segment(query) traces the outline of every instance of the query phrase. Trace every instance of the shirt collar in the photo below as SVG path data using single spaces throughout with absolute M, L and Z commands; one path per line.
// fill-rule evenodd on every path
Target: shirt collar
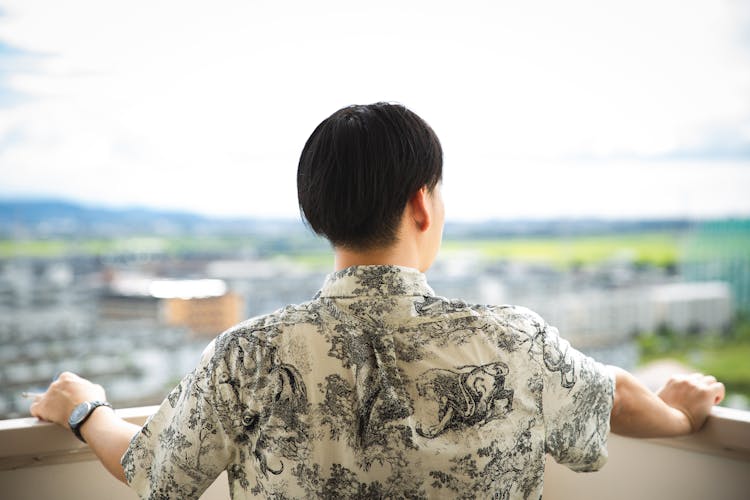
M 318 296 L 330 298 L 334 297 L 379 296 L 392 296 L 396 295 L 409 296 L 431 296 L 435 293 L 427 283 L 425 275 L 416 269 L 407 267 L 383 265 L 375 265 L 371 266 L 353 266 L 333 273 L 328 276 Z

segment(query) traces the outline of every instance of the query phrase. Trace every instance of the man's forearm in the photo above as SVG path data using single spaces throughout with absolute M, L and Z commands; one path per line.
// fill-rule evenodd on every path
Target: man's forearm
M 132 438 L 142 427 L 125 421 L 118 417 L 111 408 L 101 407 L 94 411 L 81 428 L 81 433 L 87 443 L 108 471 L 121 481 L 126 482 L 124 472 L 120 462 L 121 458 L 127 449 Z
M 610 420 L 611 429 L 613 433 L 634 437 L 662 437 L 679 435 L 689 433 L 691 429 L 690 421 L 683 412 L 671 407 L 628 372 L 617 367 L 610 367 L 616 374 L 615 400 Z

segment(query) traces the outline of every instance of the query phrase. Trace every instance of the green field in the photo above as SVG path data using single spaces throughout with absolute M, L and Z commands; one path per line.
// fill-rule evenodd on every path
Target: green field
M 489 260 L 501 259 L 546 262 L 556 265 L 587 264 L 624 257 L 629 260 L 663 266 L 677 262 L 679 253 L 679 236 L 665 233 L 647 233 L 622 236 L 611 235 L 570 238 L 518 238 L 483 240 L 451 240 L 444 242 L 441 253 L 445 258 L 468 252 L 477 254 Z M 78 255 L 102 255 L 122 253 L 140 254 L 157 253 L 176 255 L 198 252 L 224 252 L 231 253 L 263 246 L 265 255 L 286 255 L 295 260 L 307 265 L 329 264 L 331 251 L 327 247 L 319 245 L 304 252 L 297 251 L 293 242 L 277 241 L 275 245 L 237 237 L 212 237 L 208 238 L 188 237 L 171 238 L 142 237 L 130 238 L 74 240 L 0 240 L 0 258 L 28 257 L 51 258 Z M 304 241 L 300 246 L 309 247 L 309 241 Z
M 711 374 L 724 383 L 728 393 L 742 394 L 750 402 L 750 316 L 740 314 L 726 332 L 703 336 L 697 335 L 682 335 L 665 329 L 650 335 L 643 335 L 638 339 L 641 365 L 653 361 L 663 359 L 673 359 L 704 373 Z
M 534 262 L 543 262 L 561 266 L 596 263 L 608 260 L 622 258 L 640 263 L 647 263 L 660 266 L 671 265 L 678 261 L 684 235 L 677 233 L 657 232 L 621 235 L 611 234 L 603 235 L 568 237 L 511 238 L 504 239 L 444 241 L 442 252 L 447 256 L 468 252 L 473 252 L 487 259 L 494 260 L 516 260 Z
M 316 239 L 303 237 L 261 238 L 250 236 L 210 236 L 204 237 L 192 236 L 164 237 L 148 235 L 140 237 L 122 237 L 107 239 L 102 238 L 90 239 L 66 239 L 22 240 L 0 239 L 0 258 L 17 258 L 22 257 L 45 258 L 57 258 L 81 255 L 162 254 L 173 256 L 189 255 L 197 253 L 234 254 L 253 252 L 262 256 L 271 256 L 282 255 L 307 257 L 308 252 L 311 256 L 319 253 L 324 246 Z
M 733 255 L 745 255 L 750 247 L 750 227 L 728 227 L 705 225 L 693 230 L 675 231 L 654 231 L 622 234 L 610 233 L 597 235 L 445 239 L 440 255 L 444 259 L 469 253 L 489 261 L 506 260 L 546 263 L 560 267 L 593 264 L 620 259 L 645 265 L 672 266 L 687 259 L 711 260 Z M 203 253 L 256 255 L 262 257 L 287 257 L 308 266 L 329 265 L 331 252 L 329 247 L 324 241 L 306 233 L 274 237 L 240 236 L 187 236 L 165 237 L 156 236 L 77 239 L 17 240 L 0 240 L 0 258 L 29 257 L 49 258 L 79 255 L 143 254 L 159 253 L 174 256 Z

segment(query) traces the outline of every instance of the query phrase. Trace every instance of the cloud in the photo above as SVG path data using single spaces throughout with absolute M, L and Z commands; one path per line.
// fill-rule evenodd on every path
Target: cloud
M 0 192 L 57 194 L 100 202 L 156 205 L 218 213 L 296 215 L 295 171 L 298 152 L 315 125 L 334 110 L 349 103 L 393 99 L 409 105 L 432 124 L 445 144 L 448 178 L 452 167 L 471 178 L 502 182 L 500 166 L 522 159 L 544 165 L 572 157 L 621 158 L 663 157 L 686 151 L 714 151 L 728 133 L 741 152 L 750 142 L 750 57 L 739 39 L 741 2 L 639 0 L 617 5 L 607 2 L 382 2 L 368 7 L 346 2 L 252 2 L 219 0 L 211 3 L 152 1 L 125 2 L 16 0 L 4 2 L 0 42 L 35 58 L 10 65 L 4 81 L 13 102 L 0 111 Z

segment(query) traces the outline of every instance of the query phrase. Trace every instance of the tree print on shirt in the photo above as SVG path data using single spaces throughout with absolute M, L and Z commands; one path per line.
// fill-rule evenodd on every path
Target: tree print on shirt
M 546 442 L 547 451 L 560 463 L 565 464 L 578 471 L 590 471 L 599 469 L 606 458 L 606 454 L 602 455 L 601 443 L 606 441 L 609 430 L 609 417 L 613 396 L 613 387 L 609 379 L 597 375 L 591 359 L 583 359 L 580 383 L 589 389 L 586 393 L 580 392 L 572 394 L 573 408 L 569 415 L 558 417 L 560 423 L 552 428 Z
M 426 500 L 430 497 L 426 495 L 423 485 L 425 480 L 407 468 L 395 469 L 387 479 L 382 481 L 361 481 L 359 475 L 341 464 L 332 464 L 327 474 L 322 471 L 319 464 L 311 464 L 299 463 L 296 468 L 294 474 L 305 491 L 307 498 L 337 499 L 341 498 L 361 500 L 380 499 L 397 499 Z
M 324 397 L 319 409 L 322 415 L 321 421 L 329 427 L 331 439 L 345 439 L 350 446 L 357 450 L 362 467 L 366 470 L 375 462 L 401 466 L 407 464 L 402 450 L 415 449 L 410 428 L 401 421 L 413 413 L 412 402 L 404 389 L 409 380 L 397 368 L 392 336 L 381 326 L 371 321 L 361 330 L 355 330 L 343 323 L 337 325 L 329 338 L 331 347 L 328 354 L 341 361 L 343 367 L 352 371 L 351 379 L 335 374 L 327 376 L 320 389 Z
M 529 419 L 521 430 L 514 435 L 511 448 L 506 446 L 500 439 L 491 441 L 487 446 L 478 449 L 475 454 L 471 453 L 451 459 L 452 466 L 449 471 L 431 471 L 430 475 L 434 480 L 431 485 L 436 488 L 450 490 L 452 498 L 471 499 L 479 497 L 506 500 L 517 497 L 529 498 L 541 481 L 544 473 L 544 454 L 532 437 L 532 429 L 536 424 L 536 419 Z
M 575 366 L 569 353 L 570 345 L 566 343 L 563 346 L 557 334 L 550 334 L 546 324 L 539 323 L 535 321 L 534 326 L 537 332 L 532 339 L 532 343 L 541 346 L 543 360 L 547 369 L 551 371 L 560 373 L 560 383 L 563 388 L 570 389 L 576 384 L 576 377 Z

